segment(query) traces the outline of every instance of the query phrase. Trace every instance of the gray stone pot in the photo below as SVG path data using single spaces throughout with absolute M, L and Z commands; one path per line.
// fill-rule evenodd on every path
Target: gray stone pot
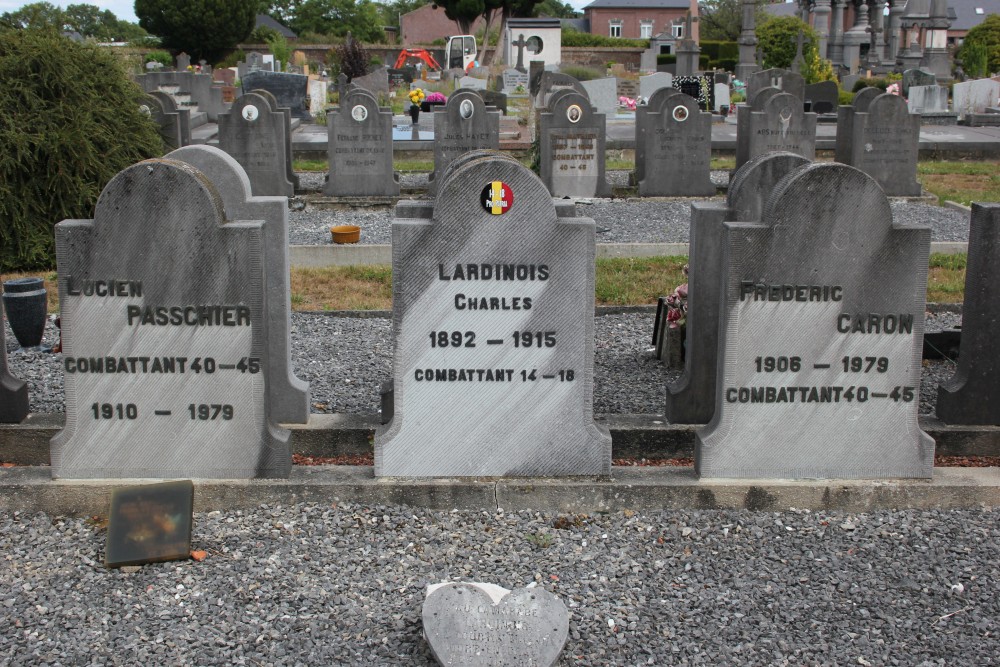
M 14 335 L 21 347 L 35 347 L 41 344 L 47 316 L 47 293 L 42 278 L 19 278 L 3 282 L 3 302 L 7 317 Z

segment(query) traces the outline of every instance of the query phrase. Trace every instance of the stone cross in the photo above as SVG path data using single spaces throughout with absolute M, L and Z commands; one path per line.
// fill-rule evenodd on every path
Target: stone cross
M 514 68 L 521 72 L 526 72 L 523 62 L 523 55 L 524 49 L 527 45 L 527 41 L 525 39 L 523 34 L 520 34 L 518 40 L 512 43 L 512 47 L 517 47 L 517 62 Z
M 804 33 L 800 30 L 798 33 L 796 40 L 796 54 L 793 60 L 790 68 L 792 72 L 800 74 L 805 61 L 803 52 L 804 38 Z

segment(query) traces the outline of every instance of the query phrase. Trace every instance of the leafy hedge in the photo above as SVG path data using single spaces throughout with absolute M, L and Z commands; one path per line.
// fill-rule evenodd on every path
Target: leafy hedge
M 127 76 L 117 57 L 106 49 L 84 43 L 76 43 L 54 32 L 31 30 L 0 30 L 0 157 L 0 271 L 50 269 L 55 266 L 54 225 L 64 219 L 92 217 L 97 198 L 108 181 L 121 170 L 137 161 L 162 154 L 163 145 L 155 125 L 138 111 L 142 92 Z
M 565 27 L 561 32 L 561 46 L 566 47 L 607 47 L 630 48 L 649 48 L 649 39 L 630 39 L 609 37 L 582 32 Z

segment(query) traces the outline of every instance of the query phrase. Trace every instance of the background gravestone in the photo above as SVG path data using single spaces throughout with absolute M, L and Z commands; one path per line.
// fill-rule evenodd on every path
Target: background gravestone
M 645 99 L 649 100 L 656 91 L 665 88 L 673 88 L 673 75 L 665 72 L 657 72 L 649 75 L 639 77 L 639 96 Z
M 457 88 L 465 88 L 475 90 L 486 90 L 488 83 L 487 79 L 470 76 L 462 76 L 457 78 Z
M 684 371 L 681 377 L 667 386 L 666 417 L 672 423 L 706 424 L 710 421 L 715 411 L 720 309 L 722 294 L 723 253 L 725 236 L 724 221 L 760 221 L 765 201 L 779 181 L 796 168 L 809 164 L 808 160 L 796 154 L 776 152 L 762 155 L 744 164 L 732 177 L 725 204 L 714 202 L 694 202 L 691 207 L 688 290 L 689 303 L 701 305 L 689 309 L 686 319 Z
M 139 108 L 140 113 L 152 120 L 167 148 L 175 148 L 183 145 L 179 115 L 175 111 L 168 113 L 165 109 L 165 102 L 159 97 L 148 94 L 142 97 Z
M 955 83 L 952 88 L 953 106 L 953 111 L 963 117 L 975 113 L 983 113 L 987 107 L 996 106 L 1000 93 L 1000 80 L 988 78 Z
M 308 95 L 308 77 L 304 75 L 278 72 L 258 71 L 247 73 L 241 80 L 244 93 L 258 89 L 266 90 L 272 94 L 277 101 L 279 107 L 286 107 L 290 110 L 292 117 L 308 121 L 312 120 L 306 99 Z
M 242 168 L 231 156 L 213 146 L 198 145 L 172 151 L 166 158 L 187 163 L 195 167 L 209 179 L 222 199 L 226 220 L 263 220 L 264 276 L 266 295 L 267 338 L 265 346 L 268 371 L 268 400 L 273 421 L 280 423 L 308 423 L 310 413 L 309 384 L 294 376 L 291 359 L 291 316 L 288 235 L 288 206 L 285 197 L 252 196 L 251 182 Z
M 754 72 L 749 75 L 746 82 L 747 99 L 749 103 L 753 104 L 756 94 L 765 88 L 772 87 L 777 88 L 783 92 L 793 95 L 800 100 L 804 100 L 805 92 L 805 80 L 801 75 L 781 68 L 773 68 Z
M 906 101 L 901 96 L 885 93 L 871 101 L 866 112 L 859 112 L 852 107 L 842 106 L 838 115 L 843 118 L 847 115 L 853 116 L 838 129 L 836 160 L 860 169 L 876 180 L 888 196 L 920 196 L 922 189 L 916 178 L 919 146 L 920 115 L 910 113 Z
M 450 96 L 443 110 L 434 111 L 434 171 L 430 176 L 429 192 L 433 194 L 436 190 L 438 180 L 447 168 L 449 163 L 464 153 L 475 149 L 499 149 L 500 113 L 496 110 L 488 110 L 482 98 L 475 90 L 459 89 Z
M 653 132 L 653 129 L 649 112 L 661 107 L 666 98 L 679 92 L 675 88 L 658 88 L 647 100 L 645 104 L 637 105 L 635 120 L 635 170 L 631 184 L 635 185 L 645 179 L 646 160 L 645 156 L 650 136 Z
M 298 189 L 300 184 L 299 177 L 295 174 L 292 164 L 293 160 L 292 143 L 291 139 L 292 133 L 291 127 L 292 123 L 292 117 L 290 109 L 279 106 L 278 102 L 274 95 L 268 91 L 263 89 L 258 89 L 250 92 L 263 96 L 270 104 L 272 111 L 280 111 L 285 117 L 284 130 L 286 149 L 286 173 L 288 181 L 292 183 L 294 188 Z
M 750 106 L 742 106 L 738 108 L 736 164 L 738 168 L 753 158 L 764 153 L 779 151 L 796 153 L 811 160 L 815 159 L 816 125 L 816 114 L 803 112 L 801 99 L 787 93 L 766 89 L 758 94 Z
M 272 425 L 267 398 L 267 380 L 263 221 L 226 221 L 222 200 L 204 174 L 188 164 L 170 160 L 146 160 L 122 171 L 106 186 L 98 201 L 93 220 L 66 220 L 56 225 L 56 236 L 66 400 L 66 427 L 50 441 L 53 478 L 227 478 L 288 477 L 290 467 L 289 433 Z
M 374 95 L 381 93 L 387 93 L 390 91 L 388 70 L 384 68 L 379 68 L 367 75 L 352 79 L 351 83 L 355 85 L 359 88 L 363 89 Z
M 191 136 L 190 109 L 178 107 L 172 96 L 159 90 L 150 92 L 148 96 L 156 99 L 159 103 L 159 107 L 165 119 L 161 124 L 161 135 L 172 146 L 179 147 L 191 144 Z M 156 115 L 156 107 L 151 106 L 154 116 Z
M 549 100 L 551 106 L 539 112 L 540 162 L 540 175 L 553 197 L 609 197 L 612 190 L 605 177 L 605 116 L 594 112 L 586 97 L 570 89 L 555 91 Z
M 12 376 L 9 372 L 8 367 L 3 306 L 0 304 L 0 423 L 20 423 L 29 413 L 29 396 L 27 383 Z
M 258 196 L 273 195 L 289 197 L 294 195 L 295 184 L 289 179 L 287 119 L 283 112 L 273 108 L 268 98 L 256 92 L 250 92 L 243 95 L 235 101 L 229 113 L 220 115 L 218 129 L 219 147 L 235 159 L 245 170 L 250 180 L 253 194 Z
M 960 354 L 955 375 L 939 386 L 936 413 L 941 420 L 950 424 L 977 424 L 1000 425 L 1000 358 L 996 350 L 996 334 L 1000 325 L 1000 300 L 997 295 L 1000 278 L 1000 203 L 973 203 L 969 239 Z
M 394 420 L 377 431 L 375 441 L 375 475 L 380 476 L 516 476 L 609 474 L 612 441 L 606 430 L 594 425 L 592 410 L 594 325 L 593 310 L 595 227 L 592 219 L 557 216 L 551 195 L 531 171 L 505 156 L 474 156 L 447 172 L 435 201 L 432 218 L 396 218 L 393 223 Z
M 328 159 L 330 171 L 324 190 L 325 194 L 333 196 L 398 196 L 400 192 L 398 178 L 393 170 L 392 125 L 392 112 L 388 109 L 380 108 L 375 97 L 367 91 L 354 88 L 328 115 Z
M 696 100 L 682 93 L 676 93 L 665 98 L 656 97 L 657 107 L 644 107 L 648 133 L 643 139 L 637 135 L 636 144 L 644 143 L 644 178 L 638 182 L 639 196 L 713 196 L 717 190 L 710 177 L 712 113 L 705 111 L 700 111 Z
M 613 118 L 616 114 L 618 105 L 617 86 L 617 80 L 613 77 L 580 82 L 587 92 L 587 96 L 590 101 L 591 105 L 597 112 Z
M 835 113 L 839 105 L 839 85 L 834 81 L 824 81 L 804 86 L 804 101 L 810 104 L 809 109 L 812 113 L 822 114 Z
M 918 114 L 926 113 L 930 114 L 937 113 L 943 113 L 948 111 L 948 90 L 945 86 L 933 85 L 927 86 L 911 86 L 907 96 L 907 102 L 910 112 Z
M 512 68 L 503 72 L 503 92 L 509 96 L 523 96 L 528 94 L 529 88 L 529 75 Z
M 715 108 L 714 91 L 714 83 L 712 75 L 684 75 L 680 76 L 675 76 L 673 80 L 673 87 L 697 100 L 699 107 L 703 110 L 710 111 Z
M 701 477 L 736 478 L 929 478 L 933 472 L 934 441 L 917 426 L 930 228 L 894 225 L 889 202 L 875 181 L 857 169 L 835 163 L 804 165 L 781 180 L 769 198 L 760 221 L 726 223 L 724 298 L 721 318 L 715 413 L 712 422 L 696 434 L 696 470 Z
M 909 69 L 902 72 L 901 87 L 901 92 L 904 97 L 908 96 L 912 86 L 929 86 L 938 84 L 936 75 L 932 72 L 920 69 Z
M 534 97 L 534 108 L 539 109 L 548 106 L 550 96 L 558 90 L 565 89 L 571 89 L 589 98 L 589 94 L 580 81 L 569 75 L 559 72 L 545 71 L 541 75 L 538 92 Z

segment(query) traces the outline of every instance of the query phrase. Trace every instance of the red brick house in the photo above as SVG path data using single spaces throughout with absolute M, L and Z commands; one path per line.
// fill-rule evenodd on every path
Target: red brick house
M 438 39 L 442 39 L 450 36 L 462 34 L 456 22 L 447 18 L 443 9 L 432 3 L 422 6 L 401 16 L 400 23 L 402 44 L 407 46 L 419 44 L 427 45 Z M 496 9 L 491 26 L 499 30 L 501 19 L 501 12 Z M 472 35 L 485 26 L 485 22 L 481 17 L 472 25 Z
M 605 36 L 638 39 L 647 39 L 661 33 L 668 33 L 677 38 L 691 37 L 698 42 L 699 32 L 697 20 L 692 22 L 692 36 L 682 34 L 685 29 L 684 20 L 689 10 L 694 18 L 698 16 L 698 7 L 697 0 L 596 0 L 583 8 L 585 18 L 589 21 L 590 33 Z

